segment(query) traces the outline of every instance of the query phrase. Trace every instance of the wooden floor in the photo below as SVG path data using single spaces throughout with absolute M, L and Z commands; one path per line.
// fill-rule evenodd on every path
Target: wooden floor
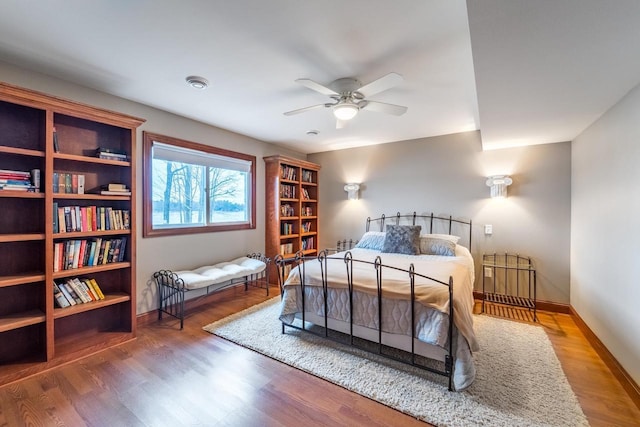
M 237 288 L 218 294 L 205 306 L 191 310 L 183 331 L 179 330 L 174 319 L 139 326 L 137 340 L 42 374 L 0 388 L 0 426 L 229 426 L 423 426 L 427 425 L 397 411 L 202 331 L 202 326 L 266 299 L 263 290 L 251 289 L 247 293 Z M 585 339 L 569 315 L 541 312 L 540 323 L 547 331 L 569 380 L 592 426 L 640 426 L 640 411 Z

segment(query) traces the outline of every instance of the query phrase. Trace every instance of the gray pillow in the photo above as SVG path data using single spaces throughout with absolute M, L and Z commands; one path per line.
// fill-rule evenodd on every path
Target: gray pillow
M 450 240 L 442 238 L 420 236 L 420 253 L 424 254 L 431 255 L 454 256 L 456 243 Z
M 382 251 L 384 253 L 395 253 L 412 255 L 416 255 L 420 254 L 420 236 L 421 226 L 413 226 L 387 225 L 386 230 L 386 234 Z

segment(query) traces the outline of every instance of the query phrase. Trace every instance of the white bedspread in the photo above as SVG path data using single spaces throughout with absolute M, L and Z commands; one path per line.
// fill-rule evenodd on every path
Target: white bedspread
M 417 273 L 448 283 L 449 277 L 453 277 L 454 315 L 454 383 L 457 391 L 468 387 L 475 377 L 472 352 L 479 349 L 473 329 L 473 282 L 475 277 L 473 260 L 468 250 L 457 245 L 455 257 L 424 255 L 415 256 L 383 253 L 365 249 L 354 249 L 350 251 L 353 255 L 354 309 L 354 323 L 374 329 L 378 329 L 376 271 L 373 265 L 354 261 L 374 262 L 376 257 L 380 256 L 383 264 L 407 270 L 412 263 Z M 448 287 L 421 277 L 416 277 L 415 332 L 418 340 L 445 348 L 448 343 L 449 308 Z M 385 268 L 382 273 L 383 286 L 382 294 L 386 301 L 382 308 L 383 331 L 394 334 L 411 335 L 410 293 L 409 277 L 406 272 Z M 329 308 L 328 317 L 349 322 L 348 288 L 344 252 L 329 256 L 327 272 L 330 289 L 328 293 Z M 320 265 L 315 261 L 305 262 L 306 309 L 323 317 L 324 311 Z M 301 311 L 300 290 L 300 269 L 293 269 L 285 284 L 280 320 L 291 324 L 295 315 Z

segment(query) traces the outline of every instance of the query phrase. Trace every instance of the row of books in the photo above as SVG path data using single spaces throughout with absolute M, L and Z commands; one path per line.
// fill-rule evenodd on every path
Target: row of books
M 281 255 L 292 254 L 294 253 L 293 245 L 292 241 L 291 243 L 286 243 L 280 244 L 280 253 Z
M 301 212 L 301 216 L 313 216 L 313 211 L 312 207 L 308 206 L 304 207 L 302 207 Z
M 96 280 L 92 278 L 79 278 L 69 278 L 64 281 L 53 282 L 53 286 L 54 298 L 57 306 L 61 308 L 65 308 L 73 305 L 82 304 L 94 301 L 105 299 L 105 296 Z
M 295 216 L 295 212 L 294 207 L 289 204 L 285 204 L 280 206 L 281 216 L 284 217 L 291 217 Z
M 53 172 L 53 192 L 56 193 L 79 194 L 85 194 L 85 175 L 81 174 L 57 172 Z
M 314 237 L 306 237 L 308 238 L 303 238 L 301 242 L 301 250 L 305 250 L 314 249 Z
M 296 180 L 296 170 L 298 169 L 285 165 L 281 165 L 280 174 L 282 179 L 289 180 Z
M 282 223 L 281 229 L 281 233 L 282 235 L 286 235 L 293 234 L 294 232 L 293 224 L 291 223 Z
M 302 170 L 302 181 L 305 182 L 309 183 L 313 183 L 313 172 L 309 170 Z
M 280 197 L 283 198 L 288 198 L 295 199 L 296 197 L 296 188 L 294 185 L 282 184 L 280 186 Z
M 130 211 L 122 209 L 115 209 L 111 207 L 91 206 L 69 206 L 59 207 L 57 202 L 53 203 L 53 229 L 54 233 L 97 231 L 118 230 L 126 230 L 130 229 Z
M 36 192 L 40 192 L 40 169 L 34 169 L 30 171 L 6 170 L 0 168 L 0 190 L 2 190 Z
M 125 254 L 127 239 L 126 235 L 121 237 L 111 239 L 95 238 L 90 240 L 84 239 L 69 240 L 64 242 L 58 242 L 54 243 L 54 272 L 73 269 L 107 264 L 117 262 L 123 262 L 125 258 Z
M 306 188 L 302 188 L 302 198 L 306 200 L 310 200 L 311 199 L 307 189 Z
M 312 228 L 312 222 L 308 221 L 302 223 L 302 232 L 311 232 Z

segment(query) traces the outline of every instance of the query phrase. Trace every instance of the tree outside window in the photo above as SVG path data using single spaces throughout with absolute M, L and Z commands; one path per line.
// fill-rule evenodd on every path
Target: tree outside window
M 148 236 L 255 228 L 255 157 L 168 137 L 144 132 L 145 174 L 144 235 Z

